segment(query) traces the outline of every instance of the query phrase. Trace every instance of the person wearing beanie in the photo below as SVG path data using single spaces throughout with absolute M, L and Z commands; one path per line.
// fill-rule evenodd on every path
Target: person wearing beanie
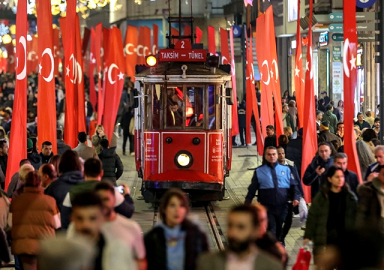
M 29 137 L 27 140 L 27 159 L 30 161 L 31 165 L 36 169 L 34 170 L 38 170 L 42 164 L 42 159 L 40 155 L 34 151 L 33 150 L 33 143 L 31 139 Z
M 323 121 L 328 121 L 329 123 L 329 131 L 334 134 L 336 133 L 337 129 L 337 125 L 338 121 L 336 116 L 333 113 L 333 106 L 330 104 L 329 103 L 326 107 L 326 111 L 323 116 Z
M 328 121 L 322 121 L 320 125 L 319 131 L 320 131 L 318 138 L 318 143 L 325 142 L 329 143 L 331 147 L 332 153 L 335 154 L 337 149 L 341 146 L 342 143 L 341 138 L 330 132 L 329 123 Z

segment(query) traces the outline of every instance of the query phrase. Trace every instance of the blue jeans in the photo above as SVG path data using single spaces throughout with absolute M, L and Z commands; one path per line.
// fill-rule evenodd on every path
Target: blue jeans
M 275 235 L 277 239 L 280 239 L 280 237 L 282 233 L 282 228 L 288 213 L 288 206 L 289 205 L 285 204 L 284 205 L 276 206 L 265 206 L 267 207 L 268 225 L 268 231 L 269 231 Z

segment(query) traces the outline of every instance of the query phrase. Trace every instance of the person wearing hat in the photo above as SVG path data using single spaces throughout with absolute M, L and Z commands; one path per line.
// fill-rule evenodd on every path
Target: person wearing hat
M 326 142 L 330 144 L 333 154 L 335 154 L 338 147 L 341 146 L 342 143 L 341 138 L 330 132 L 329 127 L 329 122 L 323 120 L 320 125 L 319 131 L 320 131 L 319 135 L 318 136 L 318 143 L 322 142 Z
M 37 153 L 33 151 L 33 143 L 31 139 L 29 137 L 27 140 L 27 158 L 30 162 L 33 167 L 36 169 L 34 170 L 38 170 L 42 164 L 42 160 L 41 156 Z
M 328 103 L 329 105 L 330 99 L 327 95 L 327 92 L 325 91 L 324 91 L 320 94 L 322 94 L 324 102 L 327 107 Z
M 336 116 L 333 113 L 333 106 L 330 104 L 329 103 L 326 107 L 326 111 L 324 115 L 322 120 L 324 121 L 328 121 L 329 123 L 329 131 L 334 134 L 336 133 L 337 129 L 337 125 L 338 121 Z

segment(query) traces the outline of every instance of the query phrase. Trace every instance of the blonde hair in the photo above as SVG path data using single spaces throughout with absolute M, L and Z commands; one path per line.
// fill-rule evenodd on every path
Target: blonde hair
M 292 128 L 287 126 L 288 127 L 284 127 L 283 129 L 284 131 L 284 135 L 286 132 L 290 135 L 288 136 L 292 136 L 293 133 Z
M 95 129 L 95 134 L 93 135 L 98 135 L 97 132 L 98 128 L 102 128 L 102 129 L 104 133 L 104 129 L 103 125 L 97 125 Z
M 19 178 L 24 184 L 28 173 L 31 172 L 35 171 L 34 167 L 30 164 L 25 164 L 21 166 L 19 170 Z

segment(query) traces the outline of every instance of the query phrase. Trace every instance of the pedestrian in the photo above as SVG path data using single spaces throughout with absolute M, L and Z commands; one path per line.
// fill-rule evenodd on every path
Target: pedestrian
M 245 199 L 245 204 L 251 204 L 256 193 L 258 190 L 258 201 L 268 209 L 268 221 L 269 219 L 268 230 L 270 231 L 279 239 L 282 229 L 283 223 L 288 213 L 288 201 L 292 201 L 293 206 L 299 205 L 300 195 L 299 189 L 297 186 L 297 180 L 294 179 L 294 175 L 289 167 L 282 165 L 277 162 L 278 155 L 275 147 L 270 146 L 266 150 L 264 155 L 266 161 L 265 164 L 257 168 L 254 173 L 251 183 L 248 188 L 248 192 Z
M 71 150 L 71 147 L 64 142 L 63 139 L 63 133 L 61 129 L 58 129 L 57 132 L 57 154 L 62 155 L 65 151 L 70 150 Z
M 322 122 L 327 121 L 329 122 L 329 129 L 331 133 L 335 134 L 337 130 L 337 122 L 338 122 L 337 118 L 333 113 L 333 106 L 329 104 L 328 104 L 326 108 L 326 111 L 323 116 Z
M 287 139 L 290 140 L 292 139 L 293 132 L 291 128 L 292 127 L 285 127 L 283 128 L 284 134 L 285 135 L 289 138 Z
M 327 106 L 330 102 L 330 98 L 327 96 L 327 92 L 325 91 L 324 90 L 321 94 L 324 101 L 324 105 L 325 104 L 324 106 Z
M 59 176 L 60 175 L 59 170 L 59 166 L 61 158 L 61 155 L 55 155 L 50 159 L 49 164 L 52 164 L 53 165 L 57 176 Z
M 109 148 L 109 141 L 106 139 L 102 139 L 100 143 L 101 150 L 99 155 L 99 159 L 102 161 L 104 174 L 103 176 L 103 180 L 110 180 L 116 187 L 116 181 L 122 176 L 124 169 L 123 163 L 121 161 L 120 157 L 117 155 L 115 150 Z
M 357 117 L 358 120 L 354 123 L 354 125 L 359 127 L 360 130 L 363 130 L 365 128 L 371 128 L 372 125 L 371 125 L 367 122 L 364 120 L 364 116 L 362 112 L 358 112 Z
M 123 114 L 121 121 L 121 125 L 123 129 L 123 155 L 126 155 L 126 145 L 128 138 L 129 140 L 129 151 L 130 155 L 134 154 L 134 117 L 133 108 L 129 107 L 127 111 Z M 132 132 L 132 126 L 133 128 L 133 134 L 131 134 Z
M 374 123 L 375 124 L 371 127 L 374 129 L 376 133 L 378 138 L 380 138 L 380 118 L 375 118 Z
M 314 244 L 313 252 L 315 265 L 319 262 L 317 257 L 321 250 L 330 245 L 339 245 L 348 229 L 353 229 L 355 225 L 357 202 L 356 197 L 345 184 L 345 177 L 342 169 L 334 166 L 331 166 L 327 172 L 327 181 L 321 188 L 320 192 L 316 195 L 312 201 L 312 204 L 309 210 L 304 237 L 303 246 L 305 246 L 312 240 Z
M 283 126 L 284 127 L 290 127 L 293 131 L 295 127 L 293 119 L 291 115 L 288 110 L 288 106 L 287 104 L 283 104 L 282 108 Z
M 264 149 L 266 149 L 270 146 L 277 147 L 277 139 L 275 134 L 275 130 L 273 126 L 272 125 L 268 125 L 266 128 L 266 131 L 267 137 L 265 137 L 264 144 Z
M 264 270 L 272 270 L 283 269 L 283 265 L 261 249 L 257 247 L 255 243 L 260 232 L 260 227 L 259 218 L 253 206 L 249 205 L 240 205 L 231 209 L 228 215 L 227 235 L 228 243 L 228 247 L 225 251 L 203 254 L 199 259 L 196 270 L 210 270 L 217 269 L 236 270 L 241 269 Z
M 79 143 L 77 147 L 72 150 L 76 152 L 77 152 L 79 156 L 80 157 L 85 161 L 89 159 L 90 158 L 98 158 L 98 156 L 95 149 L 91 147 L 87 146 L 86 141 L 87 143 L 87 134 L 84 132 L 79 132 L 78 135 L 78 141 Z
M 11 199 L 14 199 L 20 195 L 24 192 L 25 182 L 26 184 L 26 178 L 29 172 L 35 171 L 32 165 L 27 163 L 27 164 L 22 165 L 19 170 L 19 180 L 17 183 L 15 190 L 12 194 Z
M 146 254 L 145 249 L 142 232 L 140 226 L 134 221 L 115 212 L 117 202 L 115 189 L 112 185 L 105 181 L 106 182 L 99 182 L 95 187 L 95 191 L 102 201 L 105 215 L 104 216 L 105 221 L 102 226 L 102 231 L 105 237 L 113 241 L 118 239 L 123 240 L 131 252 L 132 259 L 137 265 L 136 269 L 141 270 L 146 270 L 147 268 Z
M 246 132 L 246 106 L 244 100 L 242 103 L 238 103 L 237 112 L 238 110 L 238 117 L 239 133 L 240 141 L 242 146 L 246 146 L 245 138 Z
M 368 110 L 365 113 L 365 119 L 364 119 L 371 127 L 375 124 L 374 123 L 375 118 L 372 116 L 374 116 L 372 111 Z
M 144 240 L 147 254 L 148 270 L 165 270 L 169 269 L 178 270 L 188 270 L 201 269 L 196 266 L 199 255 L 208 250 L 208 243 L 206 235 L 201 231 L 199 227 L 187 219 L 187 215 L 189 211 L 189 202 L 184 192 L 177 189 L 169 189 L 163 196 L 159 208 L 159 213 L 161 218 L 161 222 L 157 224 L 154 228 L 145 235 Z
M 323 114 L 326 110 L 326 106 L 325 108 L 326 105 L 324 101 L 324 99 L 319 99 L 318 101 L 318 105 L 317 110 L 319 110 L 323 112 Z
M 380 145 L 380 143 L 381 143 L 379 139 L 375 138 L 373 139 L 371 139 L 368 146 L 369 146 L 369 147 L 372 151 L 373 154 L 374 152 L 374 148 L 375 150 L 376 146 Z
M 342 169 L 344 174 L 345 180 L 345 182 L 353 193 L 356 195 L 357 193 L 357 188 L 360 183 L 358 177 L 356 173 L 347 169 L 348 165 L 348 158 L 346 154 L 344 153 L 337 153 L 334 157 L 333 167 L 334 166 L 335 166 Z M 323 175 L 323 183 L 325 183 L 326 179 L 325 175 Z
M 22 183 L 20 179 L 20 175 L 18 170 L 12 177 L 11 180 L 10 184 L 8 186 L 7 193 L 7 197 L 10 198 L 12 197 L 13 193 L 17 188 L 17 187 L 21 185 Z M 25 164 L 31 164 L 28 159 L 24 159 L 20 161 L 19 165 L 19 169 Z
M 362 177 L 363 179 L 367 179 L 368 181 L 368 178 L 373 179 L 373 177 L 366 174 L 368 173 L 371 174 L 368 171 L 371 166 L 371 164 L 375 163 L 375 160 L 376 150 L 374 154 L 371 149 L 369 147 L 364 141 L 358 140 L 356 143 L 357 156 L 358 156 L 361 171 Z M 380 154 L 380 151 L 377 153 Z
M 285 135 L 283 134 L 279 136 L 278 141 L 279 146 L 277 147 L 280 147 L 284 149 L 285 151 L 287 146 L 287 145 L 289 141 L 288 137 Z
M 337 129 L 336 136 L 338 136 L 343 144 L 344 140 L 344 124 L 343 122 L 339 122 L 337 125 Z
M 373 178 L 378 177 L 379 167 L 380 166 L 384 166 L 384 146 L 382 145 L 380 145 L 376 147 L 374 152 L 375 158 L 377 161 L 368 166 L 367 171 L 366 171 L 364 180 L 367 181 L 371 181 Z
M 318 110 L 316 112 L 316 121 L 317 129 L 317 133 L 319 133 L 319 129 L 323 118 L 324 113 L 322 111 Z
M 290 114 L 292 118 L 294 126 L 292 129 L 294 131 L 298 130 L 297 129 L 298 120 L 297 119 L 297 114 L 296 101 L 292 99 L 291 99 L 288 104 L 288 111 Z
M 12 253 L 18 256 L 23 266 L 24 270 L 37 270 L 37 260 L 36 256 L 39 249 L 39 240 L 44 237 L 55 237 L 55 231 L 61 226 L 60 221 L 59 212 L 54 200 L 51 196 L 44 195 L 43 190 L 41 187 L 41 179 L 39 176 L 38 172 L 29 172 L 26 178 L 24 193 L 12 200 L 9 217 L 9 226 L 13 229 L 11 230 L 12 240 Z
M 37 152 L 33 150 L 34 146 L 33 147 L 33 142 L 29 137 L 27 140 L 27 158 L 30 162 L 32 166 L 33 166 L 35 170 L 38 170 L 42 164 L 42 158 Z
M 41 178 L 42 182 L 42 188 L 46 189 L 53 181 L 57 180 L 57 175 L 55 169 L 53 165 L 48 163 L 43 165 L 39 168 L 39 174 Z
M 45 189 L 44 193 L 51 196 L 56 200 L 56 204 L 58 207 L 61 213 L 63 213 L 63 202 L 65 197 L 69 191 L 71 187 L 80 182 L 85 181 L 82 172 L 82 166 L 80 162 L 79 158 L 76 152 L 69 150 L 62 155 L 59 166 L 59 176 L 57 180 L 53 182 Z
M 311 186 L 311 198 L 313 199 L 319 191 L 321 184 L 321 179 L 323 174 L 331 167 L 333 163 L 333 159 L 331 156 L 331 146 L 326 142 L 321 142 L 318 147 L 318 151 L 312 161 L 308 166 L 305 171 L 303 179 L 303 183 L 308 186 Z
M 6 176 L 7 167 L 8 161 L 8 145 L 6 141 L 0 141 L 0 164 L 1 170 L 3 175 Z M 1 188 L 4 189 L 4 181 L 1 181 Z
M 299 176 L 301 176 L 302 153 L 303 139 L 303 128 L 300 128 L 297 133 L 297 135 L 296 139 L 293 139 L 288 142 L 286 151 L 286 156 L 289 160 L 293 161 L 297 168 Z
M 100 152 L 100 141 L 103 139 L 108 139 L 104 132 L 104 127 L 102 125 L 98 125 L 97 124 L 95 133 L 92 137 L 92 144 L 94 147 L 98 155 Z
M 332 105 L 333 109 L 333 113 L 336 117 L 338 121 L 342 120 L 341 114 L 338 108 L 336 106 L 335 108 L 334 102 L 333 100 L 328 104 Z
M 102 228 L 104 221 L 104 210 L 102 202 L 99 196 L 94 192 L 84 192 L 76 196 L 73 201 L 72 207 L 71 220 L 72 222 L 67 232 L 67 239 L 76 239 L 80 237 L 84 237 L 91 242 L 96 251 L 96 255 L 93 264 L 95 270 L 120 270 L 135 269 L 135 265 L 132 260 L 130 247 L 126 245 L 124 241 L 120 239 L 115 239 L 112 241 L 104 235 Z
M 318 136 L 318 143 L 325 142 L 327 142 L 331 147 L 332 154 L 334 154 L 336 153 L 338 148 L 342 145 L 342 141 L 341 140 L 338 136 L 333 133 L 330 132 L 330 126 L 328 121 L 324 120 L 323 120 L 320 126 L 319 130 L 320 132 Z
M 361 136 L 363 141 L 368 145 L 369 145 L 369 142 L 373 139 L 377 139 L 377 133 L 373 130 L 375 129 L 369 128 L 368 128 L 363 131 Z
M 341 117 L 340 121 L 341 120 L 343 120 L 344 108 L 344 104 L 343 100 L 339 100 L 337 108 L 339 110 Z
M 102 165 L 101 161 L 99 159 L 91 158 L 86 160 L 84 164 L 84 175 L 85 181 L 77 183 L 77 184 L 71 187 L 69 191 L 65 197 L 63 204 L 63 210 L 61 214 L 62 226 L 63 228 L 67 228 L 69 224 L 70 220 L 70 216 L 72 204 L 73 199 L 79 194 L 86 192 L 91 192 L 95 191 L 95 187 L 102 179 L 103 174 Z M 123 192 L 121 194 L 117 188 L 115 188 L 115 211 L 119 214 L 128 218 L 132 217 L 134 210 L 134 203 L 132 197 L 131 197 L 129 188 L 126 184 L 122 184 Z
M 51 142 L 47 141 L 44 141 L 42 145 L 42 150 L 40 154 L 40 155 L 42 159 L 42 164 L 45 164 L 49 162 L 50 158 L 54 155 L 52 151 L 52 147 L 53 147 Z

